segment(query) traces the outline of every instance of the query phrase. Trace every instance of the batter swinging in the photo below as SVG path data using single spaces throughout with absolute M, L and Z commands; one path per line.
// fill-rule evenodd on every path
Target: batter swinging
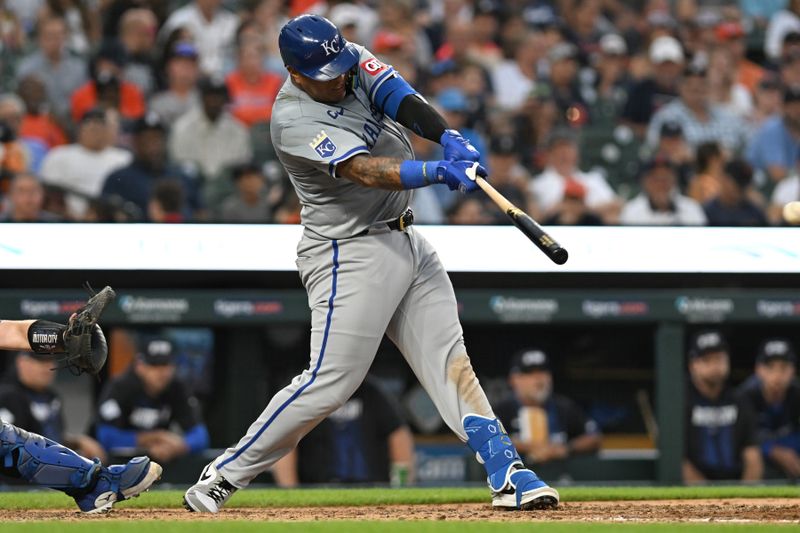
M 362 47 L 345 41 L 334 24 L 319 16 L 305 14 L 288 22 L 280 32 L 279 47 L 290 76 L 280 91 L 272 113 L 271 136 L 279 158 L 287 170 L 301 202 L 304 233 L 298 247 L 297 267 L 312 310 L 311 360 L 308 368 L 277 394 L 239 442 L 205 467 L 197 483 L 186 492 L 184 502 L 189 511 L 218 512 L 229 497 L 291 450 L 319 422 L 345 402 L 360 385 L 370 367 L 384 332 L 396 344 L 450 427 L 469 446 L 486 469 L 495 507 L 530 510 L 557 506 L 560 496 L 524 465 L 489 404 L 467 357 L 452 285 L 432 246 L 411 227 L 413 216 L 409 209 L 411 189 L 444 182 L 453 190 L 475 191 L 475 175 L 486 175 L 477 162 L 480 155 L 457 131 L 448 130 L 443 118 L 394 71 Z M 443 145 L 445 161 L 416 161 L 401 125 Z

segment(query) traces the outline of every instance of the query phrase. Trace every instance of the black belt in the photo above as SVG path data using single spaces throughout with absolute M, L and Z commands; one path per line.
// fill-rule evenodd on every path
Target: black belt
M 403 231 L 414 223 L 414 218 L 413 211 L 409 208 L 395 220 L 392 220 L 386 223 L 390 230 L 397 231 Z
M 388 231 L 403 231 L 414 223 L 414 216 L 411 209 L 408 209 L 397 218 L 384 223 L 376 223 L 360 232 L 352 237 L 361 237 L 373 233 L 382 233 Z

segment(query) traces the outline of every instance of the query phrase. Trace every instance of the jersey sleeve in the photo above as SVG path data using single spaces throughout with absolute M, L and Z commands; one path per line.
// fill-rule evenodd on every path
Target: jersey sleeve
M 353 132 L 330 123 L 316 123 L 305 121 L 300 121 L 285 126 L 280 131 L 280 146 L 275 148 L 284 155 L 283 164 L 290 168 L 293 174 L 300 176 L 306 175 L 310 176 L 320 171 L 328 174 L 336 179 L 336 165 L 358 154 L 370 152 L 364 139 Z
M 109 383 L 101 395 L 98 405 L 97 418 L 98 424 L 109 425 L 120 428 L 127 428 L 127 422 L 131 409 L 130 401 L 126 398 L 130 395 L 124 394 L 124 383 L 118 379 Z
M 359 62 L 356 68 L 357 83 L 366 93 L 369 99 L 375 106 L 395 121 L 397 118 L 397 112 L 403 99 L 410 94 L 418 94 L 391 65 L 386 64 L 381 61 L 365 48 L 361 47 Z

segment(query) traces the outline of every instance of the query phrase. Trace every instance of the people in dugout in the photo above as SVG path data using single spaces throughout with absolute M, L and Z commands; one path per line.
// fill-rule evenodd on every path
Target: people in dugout
M 105 451 L 97 441 L 88 435 L 80 434 L 69 434 L 65 432 L 64 409 L 64 401 L 53 385 L 57 374 L 53 370 L 52 355 L 22 351 L 14 354 L 12 363 L 0 384 L 0 419 L 41 435 L 53 441 L 62 443 L 84 456 L 100 458 L 104 462 L 106 458 Z
M 297 266 L 312 309 L 310 366 L 274 397 L 240 440 L 207 465 L 196 483 L 184 494 L 184 505 L 191 511 L 217 513 L 233 495 L 297 446 L 298 442 L 323 419 L 340 408 L 362 383 L 385 333 L 397 345 L 452 431 L 469 447 L 486 470 L 493 507 L 528 510 L 556 507 L 559 494 L 526 468 L 491 407 L 472 368 L 464 342 L 452 285 L 432 246 L 413 227 L 413 213 L 408 209 L 414 189 L 441 183 L 467 194 L 478 189 L 477 176 L 487 176 L 478 162 L 482 155 L 394 70 L 363 47 L 344 40 L 336 26 L 319 15 L 302 15 L 287 22 L 280 31 L 279 48 L 290 75 L 278 94 L 272 114 L 271 135 L 277 155 L 289 175 L 302 206 L 303 235 L 298 246 Z M 443 160 L 416 161 L 404 128 L 443 146 Z
M 781 470 L 790 479 L 800 479 L 800 387 L 796 375 L 797 356 L 791 343 L 786 338 L 770 338 L 763 342 L 756 357 L 754 374 L 738 388 L 737 392 L 756 414 L 758 439 L 764 459 Z
M 174 343 L 165 336 L 140 335 L 137 342 L 137 352 L 134 360 L 125 373 L 107 383 L 98 400 L 96 435 L 98 440 L 112 456 L 124 457 L 143 452 L 163 464 L 168 463 L 185 455 L 204 451 L 209 446 L 209 433 L 201 415 L 199 401 L 191 393 L 186 385 L 176 376 L 175 351 Z
M 375 377 L 369 375 L 350 399 L 330 415 L 301 440 L 297 448 L 285 456 L 274 465 L 272 472 L 277 484 L 282 487 L 292 487 L 301 484 L 324 483 L 389 483 L 393 486 L 405 486 L 414 482 L 414 441 L 412 433 L 402 417 L 399 406 L 383 389 Z
M 757 440 L 755 415 L 748 404 L 737 398 L 733 390 L 728 384 L 730 365 L 728 345 L 721 333 L 715 330 L 700 331 L 692 338 L 688 353 L 689 381 L 686 397 L 685 432 L 686 449 L 684 455 L 682 472 L 684 483 L 696 483 L 714 480 L 729 480 L 756 481 L 761 479 L 763 472 L 763 463 Z
M 527 349 L 516 354 L 512 360 L 508 380 L 511 387 L 512 395 L 497 405 L 494 410 L 507 429 L 519 452 L 531 462 L 542 463 L 564 459 L 579 454 L 589 454 L 597 451 L 601 444 L 601 434 L 597 423 L 586 415 L 577 403 L 569 398 L 553 392 L 553 380 L 548 355 L 540 349 Z
M 109 511 L 114 503 L 137 496 L 159 479 L 162 471 L 161 466 L 144 456 L 133 458 L 125 464 L 105 466 L 98 460 L 84 457 L 64 445 L 0 419 L 0 475 L 23 480 L 31 484 L 58 490 L 74 498 L 80 510 L 87 513 L 97 513 Z M 66 352 L 64 333 L 68 328 L 63 325 L 41 320 L 1 320 L 0 325 L 0 349 L 30 351 L 40 354 L 59 354 Z M 92 334 L 96 346 L 105 347 L 105 339 L 98 326 Z

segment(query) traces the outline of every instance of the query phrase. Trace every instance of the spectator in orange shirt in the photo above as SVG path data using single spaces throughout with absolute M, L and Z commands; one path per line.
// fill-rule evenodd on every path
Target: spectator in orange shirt
M 67 143 L 67 139 L 64 132 L 50 113 L 47 98 L 46 86 L 42 79 L 36 74 L 31 74 L 20 80 L 17 89 L 17 93 L 24 103 L 25 111 L 20 125 L 19 132 L 20 137 L 24 139 L 33 139 L 43 144 L 47 150 Z
M 72 118 L 77 123 L 88 110 L 98 106 L 117 109 L 123 119 L 130 121 L 137 119 L 144 115 L 145 109 L 145 100 L 139 88 L 132 83 L 122 80 L 122 72 L 126 62 L 126 55 L 124 49 L 116 42 L 107 41 L 103 43 L 91 63 L 90 68 L 91 79 L 73 93 L 72 98 Z
M 715 32 L 718 42 L 729 49 L 732 53 L 737 64 L 737 81 L 748 89 L 751 93 L 755 93 L 756 88 L 760 80 L 765 74 L 764 69 L 757 64 L 751 61 L 746 58 L 747 47 L 745 31 L 738 21 L 724 21 L 717 26 Z
M 231 112 L 239 120 L 249 127 L 258 122 L 265 122 L 270 120 L 272 108 L 275 98 L 283 82 L 282 78 L 275 74 L 266 72 L 263 67 L 264 61 L 264 52 L 262 43 L 247 42 L 241 45 L 238 52 L 238 68 L 227 76 L 226 81 L 231 99 Z

